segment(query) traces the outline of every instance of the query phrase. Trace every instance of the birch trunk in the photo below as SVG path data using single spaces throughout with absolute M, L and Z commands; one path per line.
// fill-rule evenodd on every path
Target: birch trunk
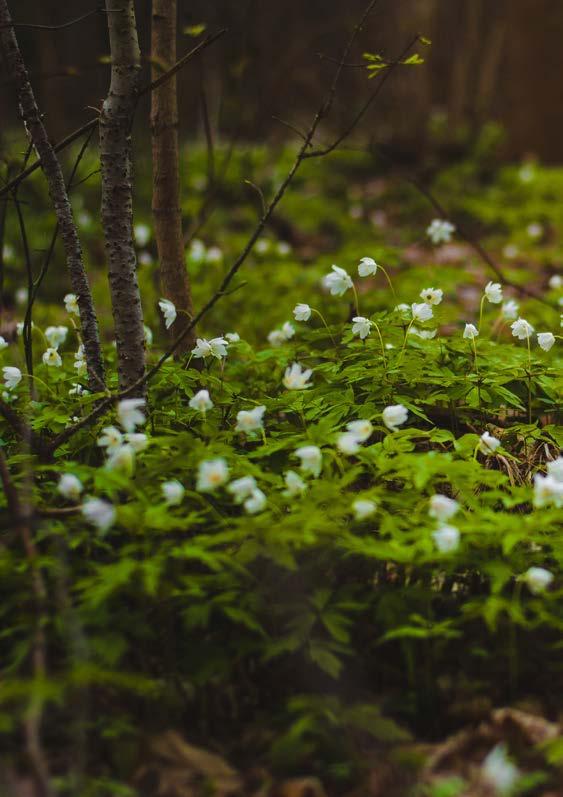
M 51 144 L 41 116 L 15 34 L 6 0 L 0 0 L 0 42 L 6 63 L 16 86 L 21 114 L 28 135 L 42 164 L 42 169 L 47 180 L 49 193 L 56 215 L 64 248 L 72 289 L 78 298 L 82 338 L 87 362 L 90 386 L 93 391 L 104 390 L 104 374 L 103 361 L 99 338 L 97 319 L 83 260 L 82 250 L 67 191 L 61 166 Z
M 137 99 L 140 56 L 133 0 L 106 0 L 111 58 L 111 78 L 108 96 L 104 101 L 100 118 L 100 152 L 102 179 L 102 215 L 117 352 L 119 388 L 126 389 L 143 376 L 145 365 L 145 350 L 142 308 L 136 270 L 136 256 L 133 241 L 131 133 L 132 122 Z
M 190 286 L 185 264 L 180 198 L 178 136 L 178 112 L 176 78 L 173 77 L 151 94 L 151 117 L 153 176 L 153 190 L 152 207 L 160 268 L 160 278 L 163 295 L 177 306 L 178 315 L 170 331 L 175 339 L 186 327 L 193 314 L 193 309 Z M 151 48 L 153 81 L 176 62 L 176 35 L 177 5 L 176 0 L 152 0 Z M 179 356 L 191 349 L 195 343 L 195 330 L 186 337 L 178 351 Z

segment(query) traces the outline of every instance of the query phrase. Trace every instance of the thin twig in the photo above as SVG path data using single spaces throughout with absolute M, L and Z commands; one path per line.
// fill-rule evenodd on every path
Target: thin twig
M 156 80 L 143 87 L 138 91 L 140 96 L 150 93 L 172 77 L 189 61 L 225 34 L 227 30 L 223 29 L 207 37 L 178 61 L 173 67 Z M 53 146 L 53 151 L 57 153 L 63 150 L 86 133 L 97 126 L 99 122 L 99 117 L 95 117 L 77 129 Z M 42 161 L 40 158 L 17 175 L 0 189 L 0 198 L 4 197 L 16 186 L 42 166 Z
M 32 30 L 49 31 L 56 31 L 66 29 L 98 13 L 103 13 L 103 8 L 97 8 L 74 19 L 59 25 L 47 25 L 28 23 L 17 23 L 13 22 L 9 24 L 0 25 L 0 29 L 11 28 L 18 29 L 23 28 Z

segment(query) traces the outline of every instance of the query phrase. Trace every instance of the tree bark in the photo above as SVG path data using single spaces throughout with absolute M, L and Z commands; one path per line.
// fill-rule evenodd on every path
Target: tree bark
M 28 135 L 42 163 L 42 168 L 47 180 L 49 193 L 54 207 L 64 247 L 72 289 L 78 298 L 82 336 L 87 362 L 90 387 L 97 392 L 105 388 L 103 361 L 99 338 L 97 319 L 84 264 L 81 246 L 61 167 L 50 141 L 39 111 L 15 34 L 7 1 L 0 0 L 0 40 L 6 63 L 16 86 L 21 114 Z
M 126 389 L 144 375 L 145 353 L 143 317 L 136 270 L 136 256 L 133 242 L 131 128 L 138 92 L 138 76 L 140 68 L 140 56 L 133 0 L 106 0 L 106 5 L 112 63 L 109 93 L 103 104 L 100 120 L 100 152 L 102 179 L 102 217 L 109 274 L 109 281 L 117 349 L 118 373 L 120 390 Z
M 176 78 L 174 77 L 152 93 L 151 102 L 151 117 L 153 176 L 153 188 L 152 207 L 160 268 L 160 278 L 163 296 L 174 303 L 179 313 L 170 331 L 173 338 L 177 337 L 188 325 L 193 313 L 191 291 L 184 256 L 184 245 L 180 204 L 178 135 L 178 111 Z M 177 0 L 153 0 L 152 7 L 151 47 L 153 80 L 173 65 L 176 59 Z M 192 348 L 195 343 L 195 329 L 184 340 L 178 354 L 183 354 Z

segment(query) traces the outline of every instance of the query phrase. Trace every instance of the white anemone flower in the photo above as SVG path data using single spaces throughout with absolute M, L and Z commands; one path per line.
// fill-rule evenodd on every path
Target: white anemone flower
M 308 304 L 304 303 L 298 303 L 293 310 L 293 314 L 296 321 L 308 321 L 311 317 L 312 312 L 312 308 Z
M 146 449 L 148 445 L 148 438 L 146 434 L 142 433 L 132 432 L 124 435 L 124 439 L 131 447 L 136 454 Z
M 130 399 L 125 399 L 119 402 L 117 408 L 117 413 L 118 419 L 123 429 L 127 432 L 131 432 L 135 431 L 136 427 L 142 425 L 147 421 L 141 410 L 145 405 L 145 400 L 141 398 L 132 398 Z
M 64 326 L 50 326 L 46 328 L 44 335 L 51 347 L 56 349 L 65 342 L 68 334 L 68 327 Z
M 237 424 L 234 431 L 250 433 L 263 429 L 263 417 L 266 410 L 266 406 L 260 405 L 249 411 L 242 410 L 237 413 Z
M 500 440 L 492 435 L 486 430 L 480 437 L 479 449 L 483 454 L 488 455 L 494 454 L 494 453 L 501 444 Z
M 145 247 L 148 243 L 151 237 L 151 230 L 149 226 L 140 222 L 139 224 L 134 225 L 134 235 L 136 243 L 140 248 Z
M 9 390 L 14 388 L 18 385 L 22 378 L 22 373 L 20 369 L 16 367 L 12 366 L 5 366 L 2 370 L 5 387 L 9 389 Z
M 382 417 L 384 425 L 392 431 L 397 431 L 398 427 L 406 422 L 408 417 L 408 409 L 401 404 L 396 405 L 389 405 L 383 410 Z
M 377 509 L 377 505 L 374 501 L 367 499 L 357 499 L 352 504 L 352 509 L 355 519 L 361 521 L 373 515 Z
M 166 330 L 170 328 L 176 319 L 177 315 L 177 311 L 175 306 L 173 302 L 167 299 L 160 299 L 158 303 L 160 309 L 164 317 Z
M 548 284 L 551 289 L 557 290 L 563 287 L 563 277 L 560 275 L 553 275 L 549 280 Z
M 459 503 L 455 500 L 441 494 L 435 494 L 430 498 L 429 515 L 432 517 L 440 521 L 447 521 L 456 514 L 460 507 Z
M 295 454 L 301 461 L 300 466 L 302 471 L 306 473 L 311 473 L 314 477 L 319 477 L 322 467 L 322 453 L 321 449 L 313 445 L 299 447 L 295 452 Z
M 563 508 L 563 481 L 559 480 L 549 473 L 545 476 L 538 474 L 534 475 L 534 492 L 533 503 L 536 508 L 542 508 L 546 506 L 553 505 L 557 508 Z
M 78 477 L 73 474 L 62 474 L 57 485 L 57 491 L 66 499 L 74 501 L 78 501 L 83 490 L 84 489 L 82 483 Z
M 64 302 L 66 311 L 70 314 L 73 314 L 79 316 L 80 314 L 77 295 L 73 293 L 69 293 L 64 296 Z
M 365 420 L 350 421 L 346 426 L 347 431 L 352 434 L 361 442 L 367 441 L 373 432 L 373 425 L 369 420 Z
M 240 341 L 241 339 L 239 334 L 235 332 L 230 332 L 225 334 L 225 339 L 230 343 L 236 343 Z
M 254 491 L 258 489 L 255 478 L 251 476 L 245 476 L 231 482 L 226 489 L 234 498 L 236 503 L 240 504 L 251 495 Z
M 263 491 L 258 488 L 257 487 L 243 503 L 245 511 L 249 514 L 256 514 L 264 510 L 267 504 L 267 498 Z
M 225 338 L 221 337 L 215 337 L 209 341 L 210 351 L 211 355 L 217 359 L 221 359 L 227 357 L 227 349 L 229 342 Z
M 463 338 L 472 340 L 476 338 L 480 334 L 476 326 L 466 322 L 463 334 Z
M 550 332 L 546 332 L 542 333 L 538 333 L 537 337 L 539 346 L 546 352 L 550 350 L 555 343 L 555 339 L 554 335 Z
M 449 243 L 455 230 L 455 226 L 448 221 L 440 219 L 434 219 L 426 230 L 427 234 L 433 244 Z
M 352 330 L 353 336 L 359 336 L 363 341 L 370 333 L 371 328 L 374 323 L 365 317 L 358 316 L 353 318 Z
M 363 277 L 372 276 L 376 274 L 378 267 L 378 265 L 374 259 L 370 257 L 363 257 L 360 261 L 358 268 L 358 272 L 359 276 Z
M 307 489 L 307 484 L 296 472 L 289 470 L 284 475 L 284 479 L 286 487 L 283 494 L 288 497 L 296 497 L 302 495 Z
M 454 526 L 446 524 L 441 524 L 436 531 L 432 532 L 432 537 L 437 548 L 440 553 L 449 553 L 454 551 L 458 548 L 460 539 L 460 531 Z
M 50 347 L 43 353 L 42 358 L 43 363 L 49 367 L 62 367 L 62 360 L 56 348 L 52 348 Z
M 286 388 L 290 390 L 302 390 L 311 387 L 311 383 L 308 381 L 313 373 L 311 369 L 304 369 L 300 363 L 294 363 L 286 369 L 283 379 L 283 383 Z
M 206 358 L 211 355 L 211 347 L 209 342 L 207 339 L 197 338 L 196 342 L 196 346 L 193 348 L 192 353 L 195 358 Z
M 511 324 L 512 335 L 517 338 L 521 340 L 525 340 L 530 337 L 534 331 L 534 329 L 531 324 L 522 318 L 519 318 Z
M 161 491 L 166 505 L 171 506 L 179 505 L 182 501 L 185 493 L 185 487 L 177 480 L 171 480 L 164 482 L 161 486 Z
M 229 477 L 229 469 L 226 461 L 222 458 L 218 458 L 211 460 L 206 460 L 199 463 L 196 485 L 196 489 L 202 492 L 211 492 L 227 482 Z
M 282 330 L 274 330 L 269 333 L 267 337 L 268 341 L 272 347 L 278 348 L 286 342 L 286 338 Z
M 282 326 L 281 330 L 284 335 L 286 340 L 291 339 L 295 334 L 295 329 L 292 324 L 287 320 Z
M 530 567 L 523 576 L 523 579 L 526 583 L 528 587 L 533 594 L 538 594 L 546 590 L 554 579 L 553 573 L 548 570 L 541 567 Z
M 533 222 L 527 226 L 526 231 L 529 237 L 535 240 L 541 238 L 544 232 L 544 228 L 539 222 Z
M 212 409 L 213 403 L 207 390 L 203 389 L 195 394 L 189 401 L 189 407 L 204 414 L 208 410 Z
M 107 501 L 94 498 L 86 500 L 82 506 L 82 514 L 86 521 L 102 532 L 106 531 L 115 523 L 116 517 L 116 511 L 114 506 Z
M 332 265 L 332 272 L 326 275 L 323 279 L 323 286 L 334 296 L 342 296 L 345 292 L 353 287 L 352 279 L 346 270 L 336 265 Z
M 112 449 L 108 449 L 108 457 L 105 466 L 108 470 L 121 472 L 129 476 L 133 474 L 135 466 L 135 452 L 133 448 L 130 444 L 126 443 L 118 447 Z
M 421 329 L 415 326 L 411 326 L 409 330 L 409 335 L 414 335 L 422 339 L 429 340 L 435 338 L 437 334 L 437 329 L 430 330 L 426 329 Z
M 360 442 L 354 434 L 348 433 L 342 433 L 337 440 L 337 447 L 341 453 L 347 456 L 354 456 L 360 449 Z
M 102 435 L 98 438 L 97 443 L 98 446 L 106 448 L 108 452 L 118 448 L 123 444 L 123 436 L 120 430 L 113 426 L 109 426 L 102 429 Z
M 560 456 L 554 460 L 547 463 L 547 471 L 550 476 L 559 482 L 563 482 L 563 457 Z
M 73 366 L 76 370 L 78 376 L 84 375 L 87 370 L 87 366 L 84 345 L 80 344 L 77 350 L 74 355 L 74 361 Z
M 418 322 L 425 322 L 433 317 L 433 311 L 432 306 L 424 302 L 425 303 L 413 303 L 411 306 L 411 310 L 413 319 Z
M 503 296 L 502 287 L 500 283 L 494 283 L 490 280 L 485 287 L 484 292 L 487 299 L 490 303 L 495 304 L 500 304 L 503 300 Z
M 438 305 L 442 302 L 443 298 L 443 289 L 431 288 L 422 289 L 420 296 L 425 303 L 432 305 Z
M 7 342 L 4 337 L 0 335 L 0 351 L 8 347 L 9 344 Z

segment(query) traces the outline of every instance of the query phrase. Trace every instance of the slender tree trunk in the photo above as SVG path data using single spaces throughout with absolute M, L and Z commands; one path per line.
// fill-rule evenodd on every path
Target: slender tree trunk
M 174 338 L 186 328 L 193 313 L 191 293 L 184 257 L 184 248 L 180 202 L 178 139 L 178 112 L 176 78 L 174 77 L 152 93 L 151 104 L 151 117 L 153 172 L 153 191 L 152 206 L 160 267 L 160 277 L 163 295 L 175 304 L 178 312 L 177 318 L 171 329 Z M 176 0 L 152 0 L 152 34 L 151 38 L 152 76 L 155 80 L 176 61 L 176 29 L 177 7 Z M 195 329 L 183 342 L 178 354 L 184 353 L 193 347 L 195 340 Z
M 50 197 L 53 203 L 64 247 L 73 292 L 77 295 L 80 312 L 81 329 L 87 362 L 90 385 L 93 390 L 104 389 L 104 370 L 96 315 L 83 261 L 81 246 L 66 188 L 62 169 L 51 144 L 40 114 L 13 28 L 7 0 L 0 0 L 0 40 L 6 63 L 16 86 L 21 113 L 29 137 L 42 163 L 42 168 L 47 180 Z
M 140 57 L 133 0 L 106 0 L 112 66 L 109 93 L 104 102 L 100 119 L 100 152 L 102 176 L 102 219 L 109 273 L 109 280 L 117 348 L 119 387 L 124 390 L 143 376 L 145 364 L 145 350 L 142 308 L 136 270 L 136 257 L 133 243 L 132 214 L 132 184 L 131 127 L 137 98 Z

